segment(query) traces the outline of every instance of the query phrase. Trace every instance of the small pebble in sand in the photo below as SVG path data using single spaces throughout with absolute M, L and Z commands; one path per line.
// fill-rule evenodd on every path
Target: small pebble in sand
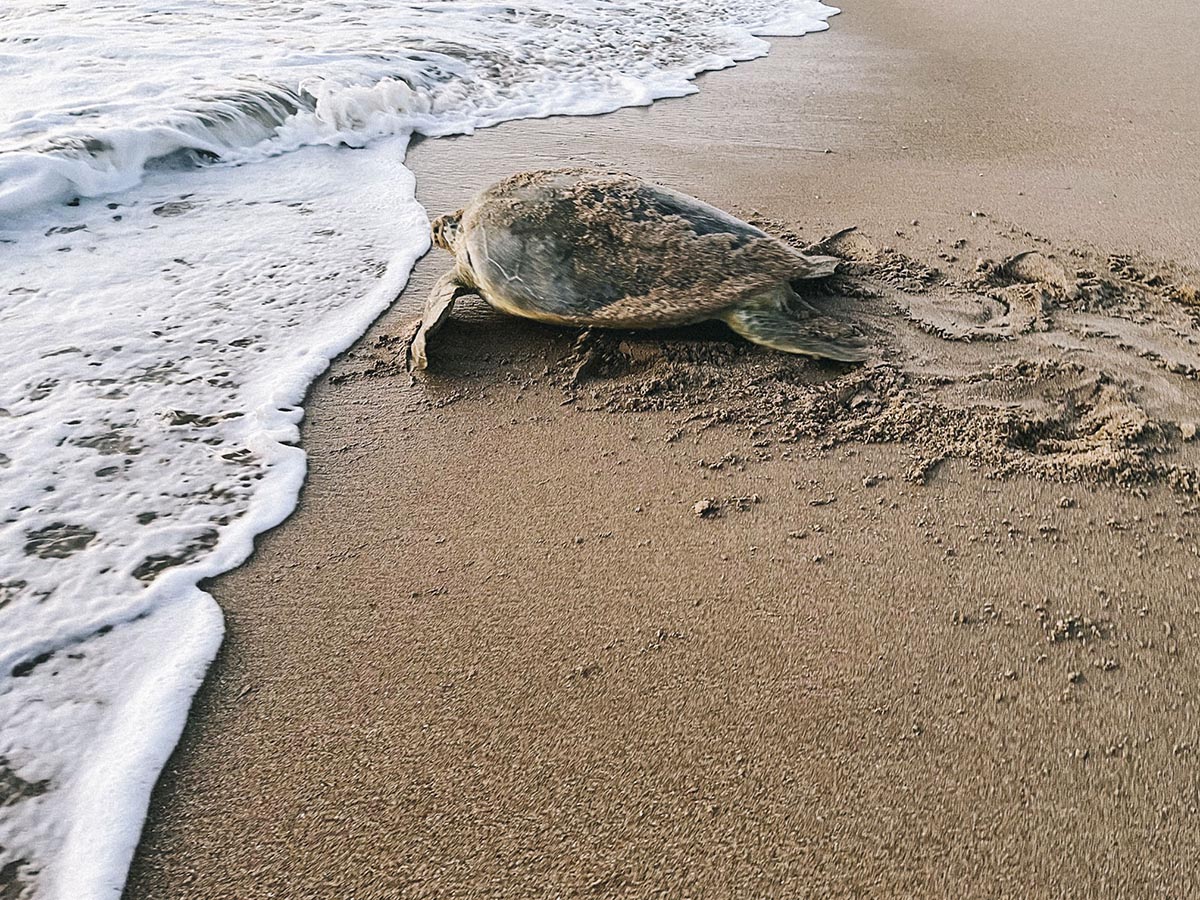
M 698 501 L 693 505 L 692 510 L 697 517 L 706 518 L 714 517 L 719 511 L 719 507 L 716 502 L 711 499 L 706 498 Z
M 1189 441 L 1195 439 L 1197 432 L 1197 424 L 1193 422 L 1183 422 L 1179 427 L 1182 440 Z
M 976 218 L 983 218 L 987 217 L 985 212 L 979 210 L 975 210 L 971 212 L 971 217 Z
M 1079 684 L 1084 681 L 1084 677 L 1081 671 L 1073 671 L 1068 674 L 1068 681 L 1073 684 Z
M 601 670 L 600 664 L 595 662 L 578 665 L 572 670 L 572 675 L 578 678 L 588 679 L 600 674 Z
M 1075 502 L 1072 498 L 1064 496 L 1060 499 L 1058 504 L 1060 508 L 1065 508 L 1063 509 L 1072 508 L 1075 506 Z

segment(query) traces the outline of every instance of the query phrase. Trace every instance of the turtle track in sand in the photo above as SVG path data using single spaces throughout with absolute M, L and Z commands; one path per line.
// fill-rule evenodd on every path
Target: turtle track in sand
M 992 477 L 1023 475 L 1063 482 L 1105 483 L 1139 491 L 1160 483 L 1190 497 L 1200 496 L 1200 440 L 1195 435 L 1200 406 L 1200 304 L 1197 274 L 1088 249 L 1057 250 L 1046 240 L 1012 228 L 1000 243 L 1011 249 L 1003 258 L 964 262 L 957 256 L 967 242 L 955 241 L 938 254 L 938 268 L 848 228 L 812 245 L 775 222 L 751 221 L 801 249 L 839 256 L 845 264 L 834 278 L 793 285 L 806 300 L 863 330 L 873 352 L 866 365 L 851 366 L 773 353 L 744 342 L 718 323 L 654 332 L 587 331 L 564 353 L 561 338 L 547 350 L 547 329 L 462 304 L 438 342 L 444 349 L 433 377 L 454 394 L 431 393 L 429 402 L 443 406 L 498 378 L 530 386 L 552 380 L 575 409 L 623 414 L 650 411 L 668 414 L 670 441 L 721 425 L 733 427 L 764 454 L 770 444 L 786 444 L 791 453 L 821 453 L 849 443 L 895 443 L 912 450 L 911 481 L 924 482 L 944 460 L 958 459 Z M 385 333 L 364 352 L 366 368 L 339 377 L 401 374 L 394 361 L 396 337 Z
M 1200 495 L 1200 448 L 1194 419 L 1200 407 L 1200 314 L 1195 289 L 1166 274 L 1147 275 L 1127 257 L 1082 251 L 1022 250 L 1007 257 L 942 271 L 848 229 L 806 248 L 845 259 L 844 271 L 824 282 L 794 285 L 809 301 L 863 327 L 876 355 L 864 366 L 850 367 L 772 354 L 712 335 L 589 333 L 563 362 L 563 388 L 581 406 L 616 412 L 661 410 L 677 416 L 675 437 L 723 423 L 744 430 L 754 444 L 810 442 L 819 451 L 850 442 L 905 444 L 915 452 L 909 479 L 924 482 L 942 460 L 959 458 L 995 477 L 1020 474 L 1066 482 L 1087 481 L 1137 488 L 1161 482 L 1186 495 Z M 776 228 L 775 233 L 800 246 L 795 236 Z

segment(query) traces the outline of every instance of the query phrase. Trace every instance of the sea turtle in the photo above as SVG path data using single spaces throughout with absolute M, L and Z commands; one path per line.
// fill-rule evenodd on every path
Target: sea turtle
M 833 275 L 839 259 L 806 254 L 753 226 L 699 200 L 619 172 L 584 168 L 520 172 L 483 191 L 465 208 L 432 221 L 433 243 L 455 255 L 454 267 L 437 281 L 429 297 L 423 319 L 408 345 L 409 369 L 426 367 L 426 340 L 448 317 L 456 298 L 474 292 L 500 311 L 549 323 L 571 326 L 646 329 L 720 319 L 748 340 L 781 351 L 848 362 L 864 360 L 864 348 L 851 329 L 824 315 L 795 294 L 791 281 Z

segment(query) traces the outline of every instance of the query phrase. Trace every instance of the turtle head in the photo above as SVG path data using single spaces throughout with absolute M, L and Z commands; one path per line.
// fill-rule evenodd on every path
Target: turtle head
M 440 216 L 434 219 L 432 223 L 432 239 L 435 246 L 453 253 L 455 249 L 459 234 L 462 216 L 464 211 L 460 209 L 456 212 Z

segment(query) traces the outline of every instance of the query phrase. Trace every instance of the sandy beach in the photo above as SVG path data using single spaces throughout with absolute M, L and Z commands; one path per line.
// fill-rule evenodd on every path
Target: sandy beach
M 480 303 L 463 302 L 431 347 L 430 375 L 412 381 L 396 358 L 399 339 L 449 258 L 431 252 L 391 311 L 313 387 L 303 434 L 311 469 L 298 512 L 262 539 L 250 563 L 208 586 L 227 614 L 228 636 L 156 791 L 126 898 L 671 897 L 1185 897 L 1200 892 L 1200 438 L 1200 277 L 1199 8 L 1184 2 L 1015 4 L 855 0 L 824 34 L 775 41 L 769 57 L 699 78 L 699 95 L 599 117 L 513 122 L 468 137 L 422 142 L 409 155 L 430 214 L 454 210 L 485 185 L 520 169 L 585 164 L 616 166 L 707 200 L 792 241 L 843 257 L 846 272 L 816 299 L 862 327 L 873 353 L 863 368 L 785 357 L 742 342 L 721 326 L 591 337 L 501 317 Z

